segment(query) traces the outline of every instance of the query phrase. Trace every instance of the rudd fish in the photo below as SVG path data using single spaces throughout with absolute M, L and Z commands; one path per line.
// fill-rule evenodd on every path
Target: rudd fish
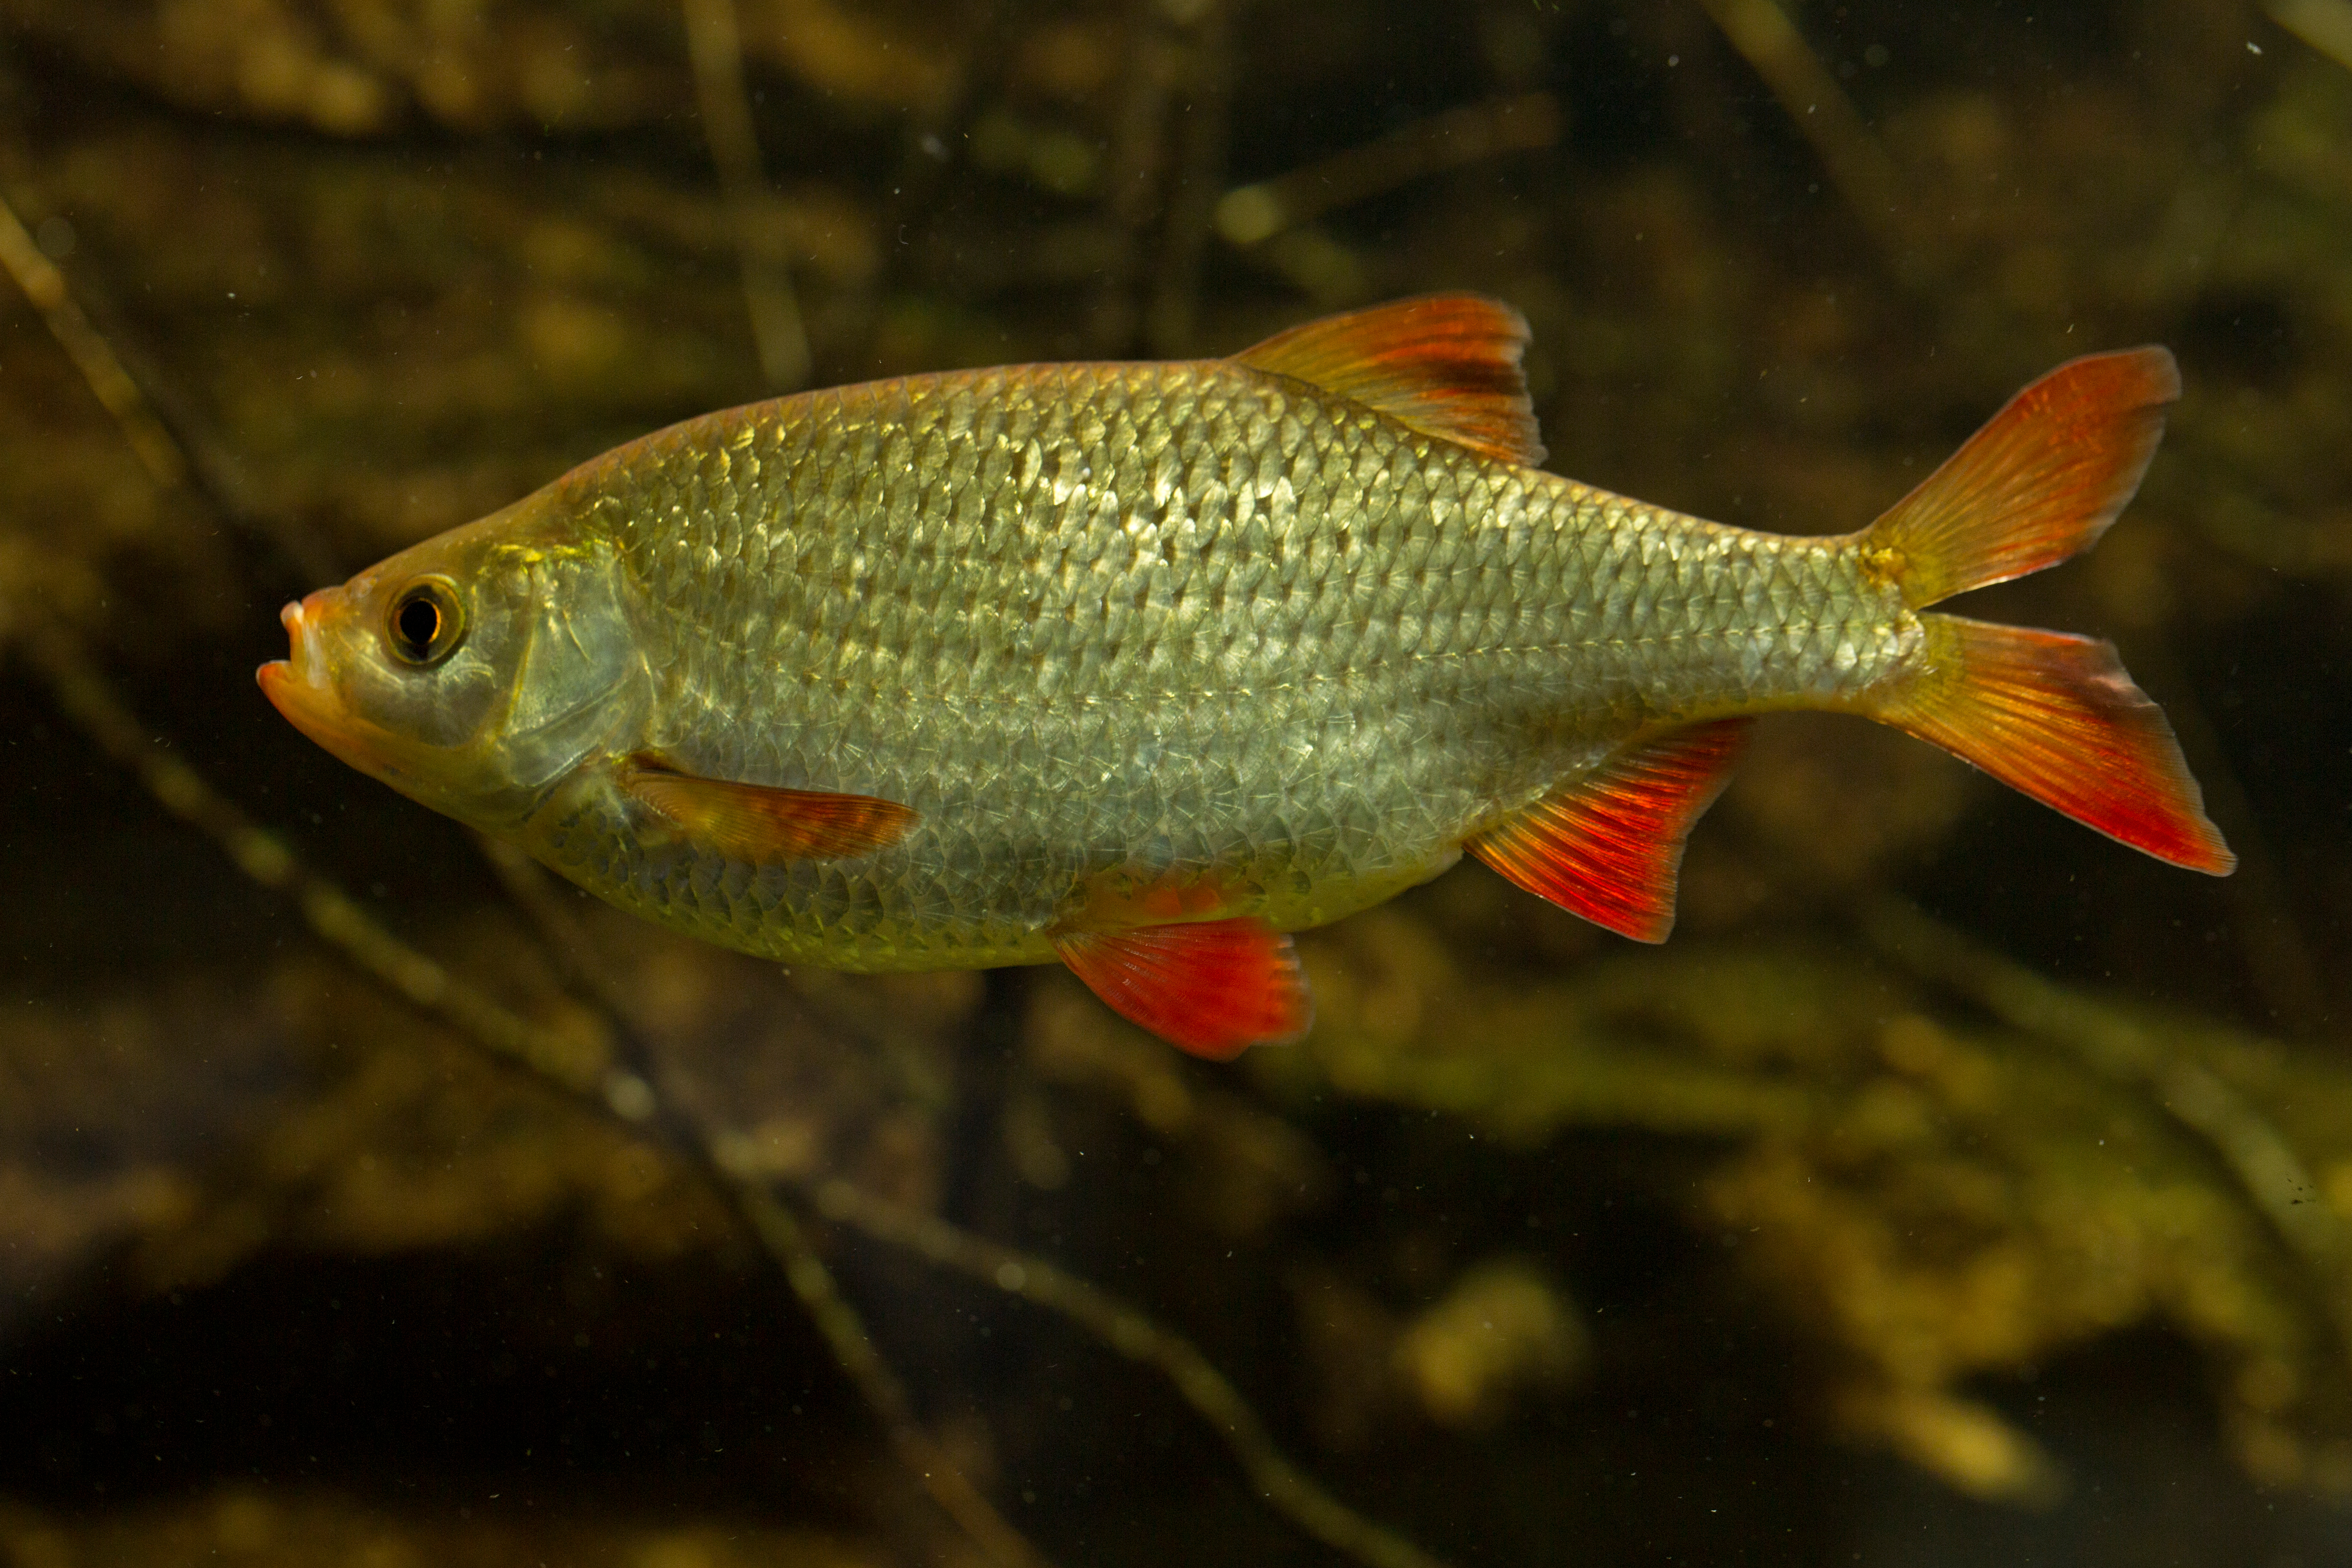
M 1801 708 L 1850 712 L 1903 728 L 2128 846 L 2216 875 L 2233 865 L 2163 718 L 2102 641 L 1923 612 L 1949 595 L 2051 566 L 2090 546 L 2135 492 L 2179 385 L 2170 353 L 2156 346 L 2076 359 L 2028 387 L 1911 494 L 1858 533 L 1788 538 L 1700 521 L 1548 474 L 1518 363 L 1528 334 L 1517 311 L 1477 297 L 1442 295 L 1305 324 L 1226 360 L 1035 365 L 919 375 L 787 397 L 697 418 L 616 448 L 492 516 L 422 543 L 284 610 L 293 657 L 258 671 L 271 701 L 326 750 L 432 808 L 520 843 L 551 868 L 626 910 L 751 954 L 855 971 L 932 970 L 1063 961 L 1118 1013 L 1210 1058 L 1301 1032 L 1311 1012 L 1289 937 L 1432 879 L 1467 850 L 1521 887 L 1636 940 L 1664 938 L 1685 833 L 1722 786 L 1749 714 Z

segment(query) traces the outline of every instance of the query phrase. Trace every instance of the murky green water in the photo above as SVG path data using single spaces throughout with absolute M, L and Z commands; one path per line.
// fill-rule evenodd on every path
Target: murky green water
M 2352 5 L 2339 0 L 2122 5 L 1081 3 L 196 1 L 109 6 L 15 0 L 0 47 L 0 1548 L 14 1563 L 1346 1563 L 2321 1565 L 2352 1560 L 2352 1067 L 2347 1057 L 2352 426 Z M 1691 845 L 1674 942 L 1637 950 L 1470 867 L 1302 942 L 1321 1021 L 1305 1044 L 1209 1067 L 1123 1026 L 1060 971 L 875 979 L 792 973 L 663 936 L 519 870 L 303 742 L 253 688 L 286 598 L 508 500 L 624 437 L 789 384 L 1016 360 L 1224 353 L 1319 311 L 1454 287 L 1507 299 L 1533 323 L 1529 373 L 1554 470 L 1730 522 L 1809 533 L 1866 522 L 2034 374 L 2092 348 L 2168 343 L 2188 386 L 2140 499 L 2092 556 L 1971 602 L 1973 615 L 2105 634 L 2169 713 L 2242 868 L 2219 883 L 2137 857 L 1893 732 L 1833 719 L 1773 721 Z

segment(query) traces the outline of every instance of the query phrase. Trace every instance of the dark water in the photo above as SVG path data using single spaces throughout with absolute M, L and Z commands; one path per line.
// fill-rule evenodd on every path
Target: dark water
M 2352 772 L 2345 690 L 2352 521 L 2352 5 L 2335 0 L 2064 5 L 1122 3 L 442 5 L 15 2 L 0 55 L 0 192 L 22 226 L 0 329 L 0 1548 L 13 1563 L 744 1563 L 1352 1562 L 1562 1563 L 2328 1564 L 2352 1559 L 2352 1079 L 2344 1050 Z M 1306 1044 L 1212 1068 L 1126 1030 L 1058 972 L 863 980 L 774 969 L 673 940 L 491 864 L 461 831 L 335 763 L 283 725 L 252 686 L 283 599 L 505 501 L 621 438 L 790 382 L 1045 357 L 1222 353 L 1322 310 L 1442 287 L 1487 290 L 1528 313 L 1534 393 L 1555 470 L 1732 522 L 1816 532 L 1866 521 L 2032 375 L 2076 353 L 2154 340 L 2179 353 L 2188 389 L 2140 500 L 2093 556 L 1969 605 L 1970 612 L 2108 635 L 2169 714 L 2243 867 L 2220 883 L 2138 858 L 1892 733 L 1833 720 L 1776 721 L 1691 845 L 1675 942 L 1637 951 L 1470 868 L 1303 942 L 1323 1022 Z M 1298 1470 L 1244 1472 L 1199 1373 L 1192 1343 Z M 824 1263 L 862 1331 L 789 1284 Z M 746 1222 L 747 1194 L 798 1215 L 800 1240 Z

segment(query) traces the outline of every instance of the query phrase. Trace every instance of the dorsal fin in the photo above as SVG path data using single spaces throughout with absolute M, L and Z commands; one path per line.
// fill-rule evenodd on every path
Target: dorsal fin
M 1524 318 L 1510 306 L 1480 296 L 1456 293 L 1424 296 L 1301 324 L 1274 336 L 1233 357 L 1241 363 L 1296 379 L 1378 410 L 1430 436 L 1456 443 L 1492 458 L 1534 467 L 1545 458 L 1520 363 L 1530 334 Z

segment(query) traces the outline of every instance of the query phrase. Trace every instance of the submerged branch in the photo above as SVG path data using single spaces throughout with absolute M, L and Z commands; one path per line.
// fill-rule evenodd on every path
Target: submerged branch
M 744 79 L 735 0 L 684 0 L 685 25 L 701 121 L 734 230 L 747 308 L 762 373 L 778 391 L 795 391 L 808 383 L 813 363 L 804 324 L 789 270 L 770 224 L 762 220 L 768 193 Z
M 1362 1516 L 1323 1489 L 1284 1454 L 1240 1392 L 1189 1342 L 1101 1289 L 1029 1255 L 961 1229 L 938 1217 L 878 1197 L 842 1180 L 827 1180 L 815 1186 L 818 1213 L 871 1237 L 1030 1300 L 1076 1322 L 1118 1353 L 1156 1367 L 1218 1435 L 1268 1504 L 1320 1542 L 1375 1568 L 1442 1568 L 1438 1561 L 1412 1542 Z
M 260 826 L 187 764 L 157 744 L 90 661 L 72 636 L 36 612 L 13 605 L 12 638 L 45 679 L 59 710 L 109 756 L 133 773 L 163 808 L 210 837 L 248 879 L 291 900 L 317 936 L 394 994 L 492 1053 L 576 1094 L 603 1094 L 614 1069 L 602 1043 L 543 1029 L 519 1016 L 384 929 L 340 887 L 305 868 L 281 838 Z
M 1047 1562 L 997 1510 L 922 1430 L 898 1376 L 872 1342 L 854 1307 L 841 1293 L 831 1271 L 808 1241 L 792 1207 L 755 1179 L 745 1177 L 731 1180 L 738 1206 L 772 1255 L 783 1261 L 786 1279 L 844 1370 L 880 1416 L 898 1457 L 921 1481 L 935 1501 L 996 1563 L 1043 1567 Z
M 112 759 L 133 773 L 168 812 L 210 837 L 248 879 L 292 900 L 315 934 L 362 973 L 475 1045 L 649 1131 L 735 1196 L 843 1368 L 881 1423 L 895 1452 L 940 1508 L 992 1560 L 1009 1568 L 1043 1568 L 1046 1561 L 989 1503 L 914 1422 L 900 1385 L 787 1211 L 765 1190 L 739 1183 L 710 1155 L 702 1134 L 656 1091 L 649 1051 L 603 987 L 581 984 L 606 1025 L 606 1039 L 568 1036 L 531 1024 L 387 931 L 336 884 L 304 867 L 283 839 L 262 827 L 186 763 L 155 742 L 68 630 L 37 610 L 0 605 L 13 613 L 5 628 L 45 678 L 59 710 Z M 113 346 L 78 307 L 63 279 L 0 195 L 0 258 L 117 424 L 159 489 L 193 491 L 226 515 L 245 515 L 187 458 Z M 486 838 L 480 846 L 509 892 L 545 929 L 555 908 L 533 866 L 518 867 L 509 849 Z M 550 960 L 583 975 L 558 942 L 548 942 Z M 290 550 L 305 566 L 319 551 Z
M 564 956 L 579 944 L 564 939 L 569 918 L 535 870 L 494 845 L 486 850 L 520 905 L 548 928 L 548 950 L 610 1022 L 609 1041 L 583 1041 L 532 1025 L 385 930 L 335 884 L 303 867 L 282 839 L 262 828 L 188 765 L 157 745 L 67 631 L 22 615 L 9 629 L 47 682 L 59 709 L 173 815 L 207 834 L 252 880 L 293 899 L 318 936 L 369 976 L 478 1046 L 653 1134 L 730 1194 L 884 1429 L 894 1451 L 938 1505 L 992 1560 L 1013 1568 L 1042 1568 L 1046 1561 L 946 1457 L 917 1420 L 904 1388 L 805 1235 L 795 1213 L 758 1175 L 733 1170 L 709 1137 L 658 1092 L 650 1051 L 609 989 Z M 1045 1263 L 832 1179 L 817 1191 L 822 1212 L 877 1239 L 1017 1292 L 1061 1314 L 1121 1353 L 1154 1365 L 1217 1431 L 1268 1504 L 1305 1532 L 1374 1568 L 1439 1568 L 1438 1560 L 1330 1497 L 1282 1452 L 1239 1392 L 1192 1345 L 1096 1287 Z
M 628 1121 L 638 1121 L 730 1198 L 780 1268 L 838 1365 L 880 1423 L 897 1458 L 921 1483 L 938 1505 L 992 1561 L 1016 1568 L 1048 1568 L 1048 1561 L 1012 1526 L 926 1433 L 913 1409 L 901 1379 L 875 1344 L 856 1308 L 840 1291 L 830 1269 L 808 1240 L 798 1215 L 756 1175 L 731 1169 L 709 1134 L 661 1090 L 653 1050 L 635 1026 L 608 969 L 586 957 L 592 941 L 536 861 L 506 840 L 478 834 L 478 845 L 513 900 L 538 927 L 542 946 L 566 988 L 600 1014 L 612 1034 L 615 1053 L 628 1071 L 626 1100 L 607 1093 L 607 1106 Z
M 1874 900 L 1863 911 L 1863 931 L 1879 950 L 1916 973 L 1968 995 L 2011 1026 L 2062 1046 L 2090 1069 L 2153 1100 L 2226 1166 L 2238 1189 L 2314 1277 L 2344 1365 L 2352 1370 L 2352 1300 L 2341 1285 L 2352 1273 L 2352 1237 L 2326 1203 L 2312 1201 L 2317 1187 L 2301 1155 L 2275 1124 L 2230 1083 L 2141 1016 L 2053 981 L 1970 940 L 1898 898 Z
M 2273 20 L 2322 55 L 2347 69 L 2352 69 L 2352 0 L 2268 0 L 2265 8 Z
M 1895 222 L 1896 175 L 1887 154 L 1834 76 L 1821 62 L 1776 0 L 1702 0 L 1722 34 L 1765 83 L 1796 128 L 1813 146 L 1832 184 L 1896 269 L 1898 281 L 1913 282 L 1908 270 L 1916 268 Z
M 135 381 L 107 339 L 94 328 L 67 286 L 63 274 L 41 249 L 5 196 L 0 196 L 0 260 L 108 413 L 116 420 L 133 453 L 159 488 L 175 491 L 188 480 L 188 463 L 177 442 L 153 415 Z
M 2134 664 L 2165 693 L 2165 708 L 2214 821 L 2222 826 L 2238 860 L 2235 872 L 2221 885 L 2233 916 L 2231 925 L 2249 977 L 2275 1024 L 2290 1035 L 2316 1039 L 2326 1030 L 2329 1011 L 2326 991 L 2310 945 L 2294 912 L 2278 857 L 2230 753 L 2214 729 L 2193 682 L 2164 643 L 2153 639 L 2131 647 Z
M 156 488 L 169 495 L 192 494 L 228 521 L 273 543 L 308 575 L 321 581 L 339 575 L 329 554 L 307 533 L 267 517 L 247 500 L 244 485 L 220 452 L 189 430 L 184 405 L 177 433 L 159 410 L 172 400 L 158 397 L 124 353 L 91 321 L 58 266 L 43 252 L 7 196 L 0 193 L 0 260 L 120 431 Z
M 387 931 L 335 884 L 304 867 L 282 840 L 257 825 L 192 768 L 150 740 L 147 731 L 66 631 L 21 612 L 10 630 L 48 684 L 60 710 L 109 755 L 135 774 L 164 809 L 208 835 L 253 881 L 292 899 L 318 937 L 363 973 L 474 1045 L 636 1125 L 656 1121 L 664 1141 L 728 1189 L 812 1316 L 839 1364 L 880 1420 L 894 1450 L 950 1519 L 1003 1568 L 1042 1568 L 1046 1560 L 1007 1523 L 914 1421 L 900 1385 L 786 1209 L 764 1188 L 734 1176 L 711 1156 L 698 1131 L 662 1105 L 633 1034 L 620 1033 L 621 1050 L 534 1026 Z
M 1219 198 L 1213 213 L 1219 235 L 1235 247 L 1249 247 L 1332 212 L 1429 175 L 1508 152 L 1541 150 L 1556 145 L 1566 127 L 1566 113 L 1553 94 L 1538 92 L 1442 111 L 1371 142 L 1318 161 L 1271 180 L 1236 187 Z

